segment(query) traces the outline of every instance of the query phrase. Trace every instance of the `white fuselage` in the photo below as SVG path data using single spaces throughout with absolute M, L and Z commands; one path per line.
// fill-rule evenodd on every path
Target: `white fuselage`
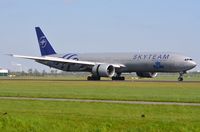
M 79 61 L 83 61 L 100 62 L 108 64 L 122 64 L 126 66 L 120 70 L 120 72 L 178 72 L 190 70 L 196 66 L 196 63 L 189 57 L 184 56 L 176 53 L 166 52 L 158 52 L 154 53 L 142 52 L 144 53 L 139 52 L 137 53 L 90 53 L 74 54 L 70 53 L 66 54 L 61 54 L 53 55 L 61 58 L 79 60 Z M 63 64 L 65 65 L 55 63 L 51 62 L 53 63 L 44 64 L 61 70 L 68 71 L 86 71 L 90 72 L 90 67 L 85 68 L 75 64 Z

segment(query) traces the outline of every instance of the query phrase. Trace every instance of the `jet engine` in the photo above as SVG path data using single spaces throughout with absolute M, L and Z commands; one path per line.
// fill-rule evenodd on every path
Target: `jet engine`
M 99 65 L 95 65 L 92 69 L 92 72 L 93 76 L 96 76 L 99 77 L 97 76 L 102 77 L 113 77 L 115 73 L 115 69 L 112 65 L 108 64 L 97 64 Z
M 157 76 L 157 73 L 151 72 L 136 72 L 137 76 L 143 78 L 153 78 Z

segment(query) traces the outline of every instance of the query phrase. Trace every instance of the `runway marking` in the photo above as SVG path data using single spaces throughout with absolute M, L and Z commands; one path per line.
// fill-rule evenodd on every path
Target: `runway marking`
M 0 97 L 0 99 L 7 100 L 29 100 L 46 101 L 54 101 L 71 102 L 78 102 L 95 103 L 106 103 L 123 104 L 136 104 L 153 105 L 170 105 L 187 106 L 200 106 L 200 103 L 193 103 L 177 102 L 161 102 L 145 101 L 130 101 L 114 100 L 100 100 L 84 99 L 72 99 L 56 98 L 39 98 L 23 97 Z

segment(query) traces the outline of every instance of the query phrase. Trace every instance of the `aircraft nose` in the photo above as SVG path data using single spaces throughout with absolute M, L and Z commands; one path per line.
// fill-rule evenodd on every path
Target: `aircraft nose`
M 189 64 L 191 68 L 193 68 L 197 66 L 197 63 L 193 61 L 190 61 L 190 64 Z

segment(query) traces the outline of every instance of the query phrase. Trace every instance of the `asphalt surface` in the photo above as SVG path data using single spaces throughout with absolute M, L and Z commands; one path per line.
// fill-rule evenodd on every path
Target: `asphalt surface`
M 0 97 L 1 100 L 29 100 L 46 101 L 52 101 L 69 102 L 78 102 L 95 103 L 105 103 L 122 104 L 135 104 L 152 105 L 169 105 L 186 106 L 200 106 L 200 103 L 192 103 L 176 102 L 159 102 L 143 101 L 130 101 L 114 100 L 99 100 L 83 99 L 72 99 L 56 98 L 38 98 L 22 97 Z

